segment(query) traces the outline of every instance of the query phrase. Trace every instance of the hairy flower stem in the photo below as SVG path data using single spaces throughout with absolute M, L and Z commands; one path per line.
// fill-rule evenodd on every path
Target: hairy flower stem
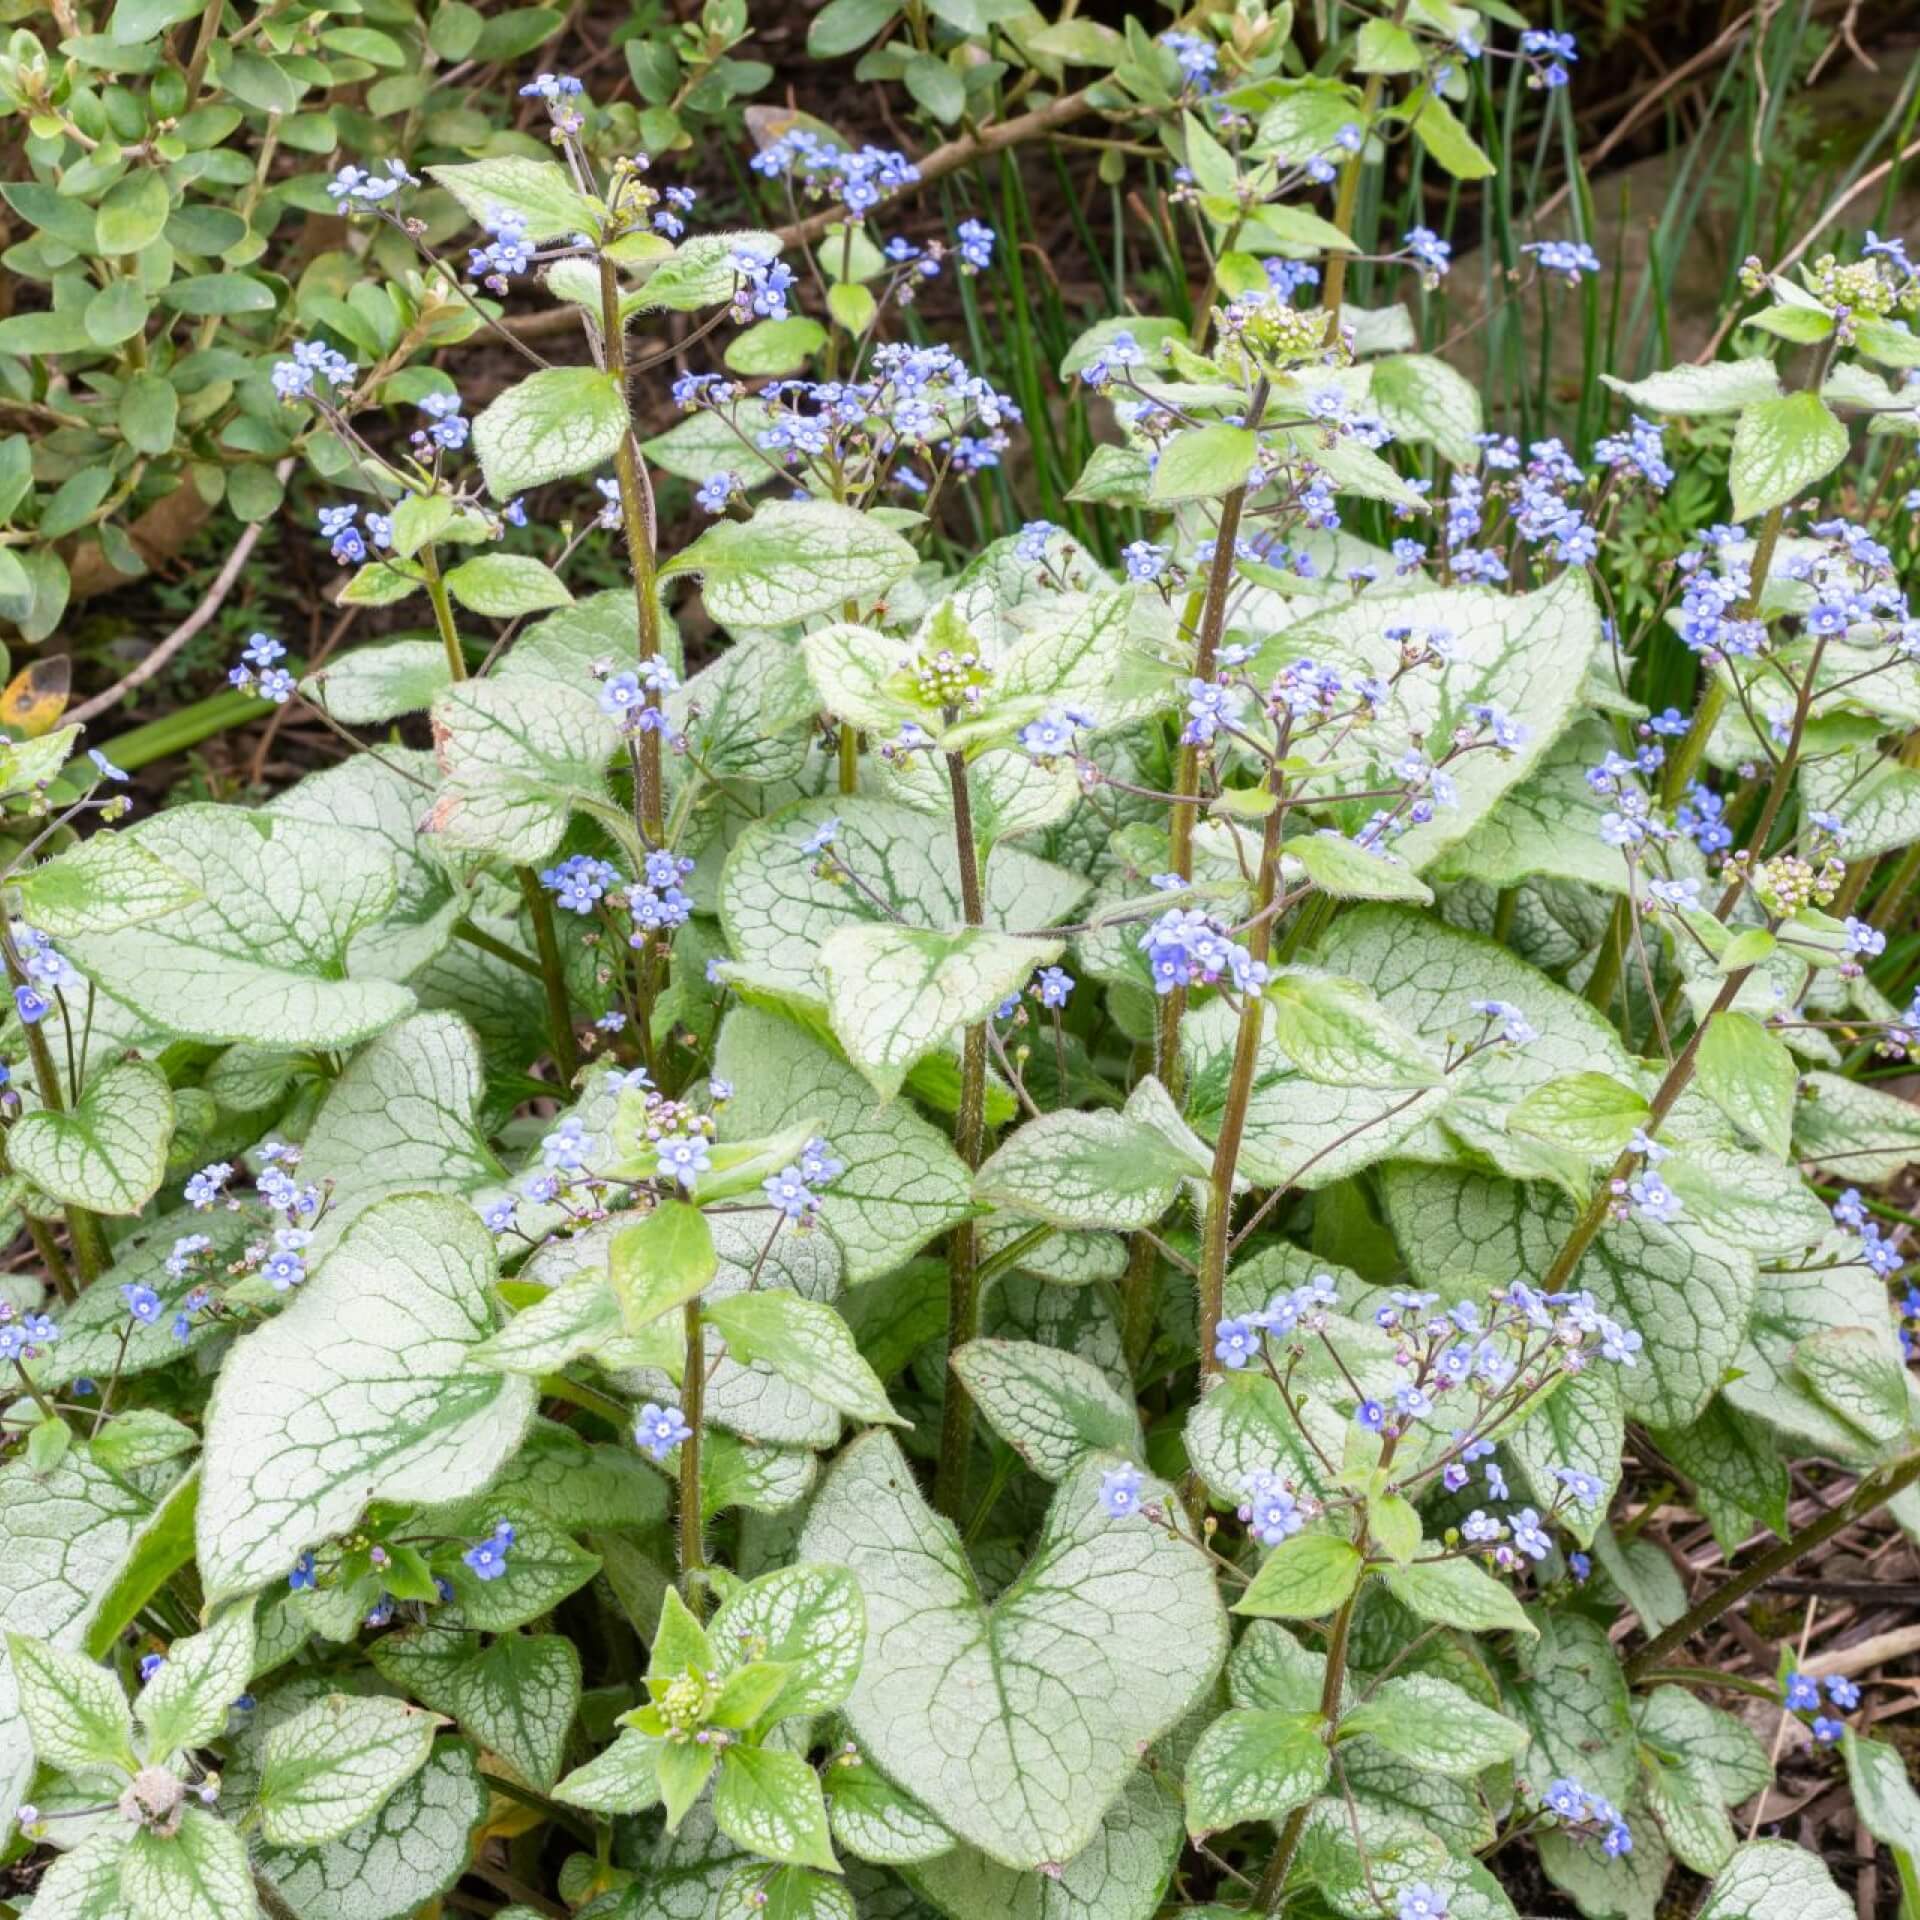
M 36 1253 L 56 1291 L 64 1302 L 71 1303 L 77 1296 L 67 1264 L 56 1242 L 44 1224 L 27 1217 L 25 1224 Z
M 1874 1511 L 1920 1479 L 1920 1449 L 1900 1457 L 1862 1476 L 1849 1496 L 1804 1529 L 1776 1545 L 1711 1592 L 1671 1626 L 1651 1640 L 1626 1663 L 1628 1680 L 1638 1681 L 1657 1668 L 1666 1657 L 1764 1583 L 1785 1571 L 1803 1556 Z
M 1234 1180 L 1256 1068 L 1266 1001 L 1258 990 L 1244 993 L 1233 1061 L 1209 1181 L 1199 1269 L 1199 1357 L 1203 1376 L 1220 1370 L 1213 1346 L 1223 1309 L 1224 1287 L 1230 1249 Z M 1276 804 L 1266 818 L 1253 911 L 1254 924 L 1246 942 L 1253 961 L 1265 962 L 1269 950 L 1272 918 L 1266 911 L 1275 898 L 1285 808 Z M 1280 776 L 1269 777 L 1277 801 Z
M 1123 1349 L 1130 1377 L 1137 1382 L 1153 1336 L 1157 1298 L 1158 1250 L 1146 1232 L 1137 1232 L 1131 1236 L 1127 1266 L 1122 1283 L 1123 1311 Z
M 1350 234 L 1357 206 L 1365 159 L 1364 141 L 1361 150 L 1350 155 L 1342 169 L 1332 221 L 1342 232 Z M 1345 254 L 1336 251 L 1329 256 L 1322 305 L 1337 327 L 1343 296 L 1347 262 Z M 1368 134 L 1383 91 L 1384 75 L 1375 71 L 1366 78 L 1357 119 L 1362 132 Z M 1390 21 L 1394 28 L 1403 26 L 1411 0 L 1398 0 Z
M 1364 1582 L 1359 1582 L 1335 1615 L 1329 1633 L 1319 1714 L 1329 1739 L 1337 1722 L 1344 1685 L 1352 1624 Z M 1286 1878 L 1296 1854 L 1311 1806 L 1310 1799 L 1290 1813 L 1254 1894 L 1254 1911 L 1265 1914 L 1278 1913 L 1283 1902 Z M 1358 1523 L 1356 1544 L 1364 1547 L 1366 1530 L 1364 1516 Z M 1382 1465 L 1386 1464 L 1391 1452 L 1382 1454 Z
M 681 1415 L 691 1434 L 680 1446 L 678 1512 L 678 1527 L 683 1599 L 698 1620 L 705 1616 L 708 1593 L 703 1533 L 703 1500 L 701 1478 L 705 1376 L 702 1315 L 698 1295 L 683 1307 L 686 1357 L 681 1388 Z
M 532 869 L 523 866 L 514 869 L 533 927 L 547 1004 L 549 1031 L 555 1064 L 565 1084 L 570 1087 L 580 1067 L 562 961 L 550 902 Z
M 1613 1200 L 1612 1182 L 1629 1178 L 1637 1157 L 1630 1148 L 1622 1152 L 1539 1281 L 1540 1291 L 1551 1293 L 1565 1289 L 1608 1216 Z M 1730 1007 L 1752 969 L 1741 969 L 1727 977 L 1707 1014 L 1696 1025 L 1652 1099 L 1643 1131 L 1654 1135 L 1692 1078 L 1701 1042 L 1711 1018 Z
M 630 424 L 616 448 L 615 461 L 623 526 L 636 599 L 639 657 L 644 662 L 660 656 L 660 634 L 651 491 Z M 635 798 L 635 821 L 648 847 L 659 848 L 664 838 L 663 789 L 659 733 L 650 730 L 641 735 Z M 603 255 L 599 262 L 602 337 L 607 371 L 620 390 L 623 406 L 627 401 L 627 369 L 624 322 L 620 310 L 620 290 L 615 265 Z M 651 704 L 660 705 L 659 695 L 651 695 Z
M 606 370 L 617 387 L 630 419 L 614 453 L 622 523 L 636 603 L 638 656 L 643 665 L 661 655 L 653 495 L 631 422 L 624 320 L 615 264 L 602 253 L 598 263 L 601 303 L 600 321 Z M 652 850 L 664 846 L 666 835 L 660 732 L 651 728 L 639 733 L 633 752 L 633 819 L 641 841 Z M 639 973 L 636 996 L 638 1038 L 647 1067 L 654 1071 L 653 1014 L 658 997 L 668 984 L 668 945 L 649 946 Z M 646 699 L 656 715 L 664 705 L 663 696 L 650 690 Z
M 419 549 L 418 555 L 424 575 L 437 630 L 445 651 L 450 677 L 456 684 L 468 678 L 468 670 L 449 598 L 433 543 L 429 541 Z
M 939 1461 L 935 1481 L 935 1506 L 957 1524 L 963 1509 L 974 1412 L 971 1400 L 950 1362 L 952 1354 L 977 1336 L 980 1316 L 979 1241 L 976 1224 L 966 1220 L 950 1230 L 948 1238 L 949 1304 L 947 1351 L 949 1360 L 945 1381 Z M 983 1024 L 968 1027 L 964 1033 L 961 1088 L 954 1135 L 956 1149 L 969 1170 L 978 1168 L 984 1153 L 987 1031 Z M 946 756 L 954 813 L 954 826 L 965 923 L 972 928 L 984 924 L 984 909 L 965 758 L 958 752 Z
M 1729 697 L 1725 683 L 1714 675 L 1708 679 L 1692 723 L 1665 765 L 1660 796 L 1664 806 L 1675 806 L 1693 779 Z M 1632 937 L 1630 902 L 1623 896 L 1616 904 L 1584 993 L 1590 1004 L 1605 1013 L 1618 992 L 1626 952 Z M 1751 562 L 1749 592 L 1733 617 L 1740 620 L 1752 619 L 1758 612 L 1784 522 L 1784 507 L 1773 508 L 1764 519 Z M 1790 783 L 1790 769 L 1782 768 L 1774 781 L 1764 828 L 1750 843 L 1756 857 L 1763 853 L 1765 832 L 1770 832 L 1780 796 Z
M 1193 678 L 1212 680 L 1232 582 L 1239 527 L 1248 490 L 1244 484 L 1225 496 L 1199 613 L 1192 670 Z M 1179 747 L 1169 823 L 1169 870 L 1190 881 L 1192 875 L 1192 842 L 1196 823 L 1201 759 L 1198 744 L 1186 742 Z M 1176 987 L 1160 1000 L 1156 1033 L 1155 1072 L 1177 1103 L 1180 1094 L 1179 1027 L 1186 1002 L 1185 990 Z M 1268 401 L 1271 384 L 1262 376 L 1254 389 L 1245 424 L 1257 431 Z M 1195 610 L 1190 596 L 1182 628 L 1191 626 Z
M 1248 489 L 1242 484 L 1223 498 L 1212 558 L 1199 608 L 1192 672 L 1195 678 L 1210 680 L 1214 674 L 1219 644 L 1224 628 L 1240 525 Z M 1156 1250 L 1146 1234 L 1133 1236 L 1123 1288 L 1123 1341 L 1130 1363 L 1137 1366 L 1150 1343 L 1155 1305 Z M 1193 836 L 1197 818 L 1201 757 L 1197 743 L 1179 746 L 1169 821 L 1169 870 L 1191 881 Z M 1176 986 L 1160 999 L 1157 1016 L 1154 1063 L 1156 1075 L 1177 1104 L 1181 1096 L 1180 1025 L 1187 1001 L 1186 989 Z M 1271 385 L 1263 376 L 1253 391 L 1246 424 L 1257 431 L 1268 401 Z M 1257 957 L 1264 957 L 1268 933 L 1264 922 L 1258 933 Z M 1191 596 L 1181 625 L 1190 628 L 1196 612 Z M 1203 1353 L 1211 1351 L 1210 1335 L 1203 1343 Z

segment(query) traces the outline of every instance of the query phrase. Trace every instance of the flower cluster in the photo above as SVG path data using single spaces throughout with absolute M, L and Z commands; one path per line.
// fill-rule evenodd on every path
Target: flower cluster
M 277 361 L 271 371 L 271 381 L 276 393 L 284 403 L 312 396 L 315 379 L 324 380 L 335 394 L 344 394 L 352 385 L 358 373 L 358 367 L 338 351 L 317 340 L 294 342 L 291 359 Z
M 516 1543 L 517 1531 L 512 1522 L 499 1520 L 490 1534 L 462 1551 L 461 1560 L 479 1580 L 490 1583 L 507 1573 L 509 1551 Z
M 1396 1365 L 1408 1376 L 1389 1401 L 1362 1397 L 1354 1416 L 1357 1426 L 1384 1436 L 1397 1436 L 1438 1413 L 1443 1402 L 1463 1388 L 1482 1404 L 1473 1426 L 1485 1425 L 1484 1410 L 1517 1390 L 1530 1393 L 1553 1371 L 1578 1372 L 1586 1365 L 1585 1343 L 1593 1339 L 1603 1360 L 1632 1367 L 1643 1343 L 1641 1337 L 1602 1312 L 1590 1290 L 1542 1293 L 1517 1280 L 1483 1308 L 1466 1299 L 1434 1315 L 1437 1294 L 1400 1290 L 1375 1315 L 1376 1323 L 1397 1337 Z M 1456 1429 L 1457 1456 L 1447 1467 L 1470 1463 L 1472 1442 Z M 1496 1467 L 1488 1467 L 1489 1490 L 1495 1498 L 1507 1497 Z M 1458 1492 L 1468 1483 L 1464 1473 L 1451 1472 L 1447 1483 Z M 1488 1541 L 1502 1535 L 1487 1530 Z
M 54 946 L 47 936 L 17 918 L 10 923 L 10 937 L 13 954 L 27 979 L 12 990 L 16 1013 L 24 1026 L 38 1025 L 52 1011 L 58 996 L 85 983 L 82 976 Z
M 743 326 L 755 320 L 780 320 L 788 317 L 787 295 L 794 283 L 793 271 L 774 255 L 751 243 L 735 246 L 729 258 L 737 280 L 732 301 L 733 318 Z
M 1578 286 L 1583 273 L 1599 273 L 1599 255 L 1583 240 L 1529 240 L 1520 247 L 1522 253 L 1532 253 L 1542 272 L 1562 276 L 1570 286 Z
M 1789 1712 L 1810 1717 L 1809 1729 L 1817 1743 L 1828 1745 L 1836 1744 L 1846 1732 L 1846 1722 L 1823 1709 L 1821 1681 L 1798 1670 L 1790 1670 L 1783 1681 L 1782 1700 Z M 1825 1679 L 1826 1699 L 1842 1713 L 1852 1712 L 1860 1705 L 1861 1694 L 1858 1684 L 1839 1674 Z
M 280 641 L 264 633 L 255 633 L 250 638 L 238 662 L 228 671 L 228 682 L 235 689 L 252 692 L 276 705 L 284 705 L 293 695 L 297 685 L 291 672 L 277 664 L 286 657 L 286 648 Z M 350 514 L 355 510 L 347 508 L 339 510 Z
M 602 713 L 619 722 L 624 733 L 670 732 L 670 721 L 659 702 L 679 688 L 678 677 L 666 661 L 656 656 L 642 661 L 639 668 L 610 673 L 599 688 L 598 703 Z M 614 524 L 618 524 L 618 482 L 600 484 L 614 488 Z
M 772 140 L 752 158 L 752 170 L 766 178 L 798 181 L 809 198 L 837 200 L 855 214 L 865 214 L 886 198 L 918 182 L 919 171 L 903 154 L 868 144 L 856 150 L 835 145 L 805 127 L 797 127 Z
M 1242 1480 L 1243 1497 L 1236 1515 L 1246 1525 L 1251 1536 L 1263 1547 L 1272 1548 L 1302 1530 L 1316 1509 L 1315 1502 L 1300 1499 L 1290 1476 L 1280 1469 L 1250 1471 Z
M 797 1229 L 806 1229 L 817 1218 L 822 1204 L 817 1191 L 845 1171 L 845 1162 L 835 1156 L 828 1141 L 815 1136 L 806 1143 L 798 1162 L 763 1180 L 762 1187 L 770 1205 Z
M 563 910 L 582 915 L 593 913 L 604 899 L 623 885 L 622 876 L 610 862 L 585 854 L 575 854 L 554 866 L 540 871 L 540 884 L 555 896 L 555 904 Z
M 558 145 L 581 133 L 586 123 L 575 103 L 584 97 L 584 83 L 576 77 L 544 71 L 519 89 L 521 97 L 536 97 L 545 101 L 552 124 L 549 137 Z
M 1008 443 L 1007 428 L 1021 419 L 1019 406 L 970 369 L 950 347 L 889 342 L 874 348 L 863 380 L 816 382 L 797 378 L 769 383 L 751 398 L 756 411 L 765 409 L 764 423 L 753 429 L 734 422 L 771 460 L 793 471 L 806 485 L 839 498 L 869 495 L 891 485 L 922 495 L 949 472 L 967 475 L 995 466 Z M 748 397 L 737 383 L 706 375 L 683 375 L 674 383 L 674 396 L 683 408 L 710 408 L 735 417 Z M 933 459 L 937 471 L 931 480 L 916 463 Z
M 1576 38 L 1571 32 L 1528 28 L 1520 37 L 1519 57 L 1529 65 L 1528 85 L 1555 91 L 1569 84 L 1568 66 L 1578 62 Z
M 695 863 L 690 857 L 656 849 L 646 855 L 640 883 L 628 888 L 627 896 L 632 925 L 628 943 L 635 949 L 642 949 L 685 924 L 693 912 L 693 901 L 679 883 L 692 873 Z
M 458 451 L 466 445 L 471 425 L 462 413 L 463 402 L 457 392 L 436 392 L 427 394 L 420 403 L 420 411 L 427 416 L 428 425 L 414 432 L 410 438 L 417 450 L 431 457 L 447 451 Z
M 1212 986 L 1229 975 L 1237 992 L 1253 992 L 1265 985 L 1270 971 L 1266 964 L 1255 959 L 1245 946 L 1234 940 L 1228 928 L 1199 909 L 1170 908 L 1156 919 L 1139 941 L 1157 995 L 1196 985 Z
M 1905 1265 L 1905 1257 L 1885 1234 L 1877 1222 L 1867 1214 L 1864 1202 L 1856 1189 L 1848 1188 L 1833 1206 L 1832 1213 L 1837 1224 L 1859 1237 L 1857 1260 L 1882 1278 L 1890 1281 L 1898 1278 Z
M 523 216 L 495 207 L 488 209 L 480 223 L 490 237 L 487 246 L 469 249 L 469 273 L 496 294 L 508 292 L 511 279 L 530 270 L 534 255 Z
M 1186 85 L 1201 93 L 1210 92 L 1219 69 L 1219 50 L 1212 41 L 1198 34 L 1182 31 L 1167 31 L 1160 36 L 1160 43 L 1174 56 Z
M 226 1272 L 234 1280 L 256 1275 L 276 1293 L 289 1293 L 307 1278 L 306 1250 L 328 1203 L 330 1190 L 295 1178 L 303 1154 L 300 1146 L 268 1138 L 252 1151 L 260 1171 L 255 1175 L 253 1202 L 275 1219 L 268 1237 L 248 1243 Z M 236 1168 L 223 1160 L 201 1168 L 185 1183 L 184 1198 L 195 1211 L 240 1211 L 247 1203 L 230 1188 Z M 197 1233 L 176 1237 L 164 1266 L 174 1281 L 207 1272 L 213 1242 L 208 1235 Z M 175 1339 L 186 1343 L 199 1316 L 221 1308 L 210 1287 L 203 1284 L 191 1288 L 180 1302 L 171 1327 Z M 124 1287 L 130 1313 L 151 1325 L 159 1318 L 159 1300 L 140 1287 L 138 1302 Z
M 1633 1837 L 1626 1821 L 1605 1797 L 1591 1793 L 1576 1779 L 1561 1777 L 1550 1782 L 1541 1797 L 1540 1808 L 1577 1837 L 1598 1838 L 1608 1857 L 1618 1857 L 1633 1851 Z
M 404 187 L 417 186 L 421 183 L 398 158 L 389 158 L 383 171 L 370 173 L 352 165 L 341 167 L 327 184 L 327 191 L 341 212 L 349 214 L 374 210 Z
M 35 1358 L 60 1338 L 60 1328 L 49 1314 L 38 1311 L 22 1311 L 10 1302 L 0 1301 L 0 1363 L 12 1362 L 16 1365 Z
M 1057 965 L 1050 965 L 1036 972 L 1026 991 L 1043 1008 L 1057 1013 L 1065 1007 L 1077 983 L 1073 976 Z M 1023 1000 L 1021 994 L 1014 994 L 1002 1002 L 995 1011 L 995 1018 L 1003 1021 L 1023 1016 Z

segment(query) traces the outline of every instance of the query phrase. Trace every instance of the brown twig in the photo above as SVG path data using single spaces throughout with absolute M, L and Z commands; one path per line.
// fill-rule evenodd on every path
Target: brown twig
M 267 523 L 257 521 L 246 527 L 204 596 L 187 617 L 164 638 L 119 681 L 106 690 L 67 712 L 64 718 L 67 723 L 85 723 L 112 709 L 122 697 L 156 676 L 217 614 L 240 576 Z M 275 471 L 283 486 L 295 465 L 291 458 L 281 461 Z

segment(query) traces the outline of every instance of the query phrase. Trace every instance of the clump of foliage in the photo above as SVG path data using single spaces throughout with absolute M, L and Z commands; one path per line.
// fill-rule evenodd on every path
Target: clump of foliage
M 16 1378 L 0 1484 L 0 1791 L 35 1920 L 390 1920 L 454 1910 L 679 1920 L 1222 1916 L 1512 1920 L 1524 1907 L 1651 1920 L 1670 1888 L 1703 1886 L 1700 1920 L 1853 1914 L 1826 1862 L 1757 1828 L 1782 1753 L 1831 1747 L 1913 1910 L 1920 1801 L 1845 1673 L 1715 1674 L 1687 1652 L 1765 1579 L 1873 1514 L 1920 1531 L 1904 1213 L 1881 1193 L 1920 1151 L 1920 1120 L 1870 1078 L 1920 1031 L 1904 928 L 1920 866 L 1920 627 L 1905 602 L 1920 275 L 1892 239 L 1743 270 L 1737 353 L 1591 383 L 1568 437 L 1489 426 L 1480 385 L 1420 342 L 1455 244 L 1421 220 L 1380 232 L 1382 180 L 1409 160 L 1467 187 L 1496 173 L 1477 134 L 1530 98 L 1561 115 L 1580 47 L 1496 4 L 1354 9 L 1308 64 L 1286 8 L 1114 29 L 992 6 L 831 0 L 811 35 L 954 134 L 922 162 L 799 115 L 757 114 L 742 184 L 786 224 L 715 227 L 666 163 L 763 85 L 737 6 L 626 41 L 640 108 L 555 70 L 518 80 L 510 136 L 434 79 L 532 51 L 543 14 L 119 4 L 109 23 L 14 32 L 0 91 L 26 128 L 11 267 L 46 298 L 0 322 L 0 386 L 38 429 L 0 444 L 0 606 L 30 643 L 60 622 L 76 533 L 132 573 L 131 519 L 182 486 L 292 543 L 297 471 L 350 607 L 389 623 L 316 666 L 256 632 L 223 700 L 314 714 L 344 753 L 266 800 L 134 810 L 115 757 L 40 719 L 0 751 L 8 807 L 5 1205 L 34 1258 L 3 1281 L 0 1354 Z M 1106 125 L 1102 177 L 1158 154 L 1207 278 L 1178 314 L 1114 305 L 1047 367 L 981 327 L 977 286 L 1024 269 L 984 206 L 915 239 L 893 217 L 911 191 L 1009 151 L 1083 115 Z M 1606 269 L 1582 226 L 1511 246 L 1526 298 L 1589 304 Z M 1643 1531 L 1661 1502 L 1690 1503 L 1725 1557 L 1693 1591 Z M 338 243 L 289 274 L 273 230 L 299 209 L 339 217 Z M 1791 1512 L 1789 1466 L 1817 1462 L 1829 1494 L 1811 1522 Z M 960 288 L 965 347 L 923 323 L 931 293 Z M 499 371 L 484 401 L 440 363 L 456 347 Z M 666 488 L 691 493 L 698 534 L 667 539 Z M 585 560 L 613 552 L 623 583 L 576 594 Z

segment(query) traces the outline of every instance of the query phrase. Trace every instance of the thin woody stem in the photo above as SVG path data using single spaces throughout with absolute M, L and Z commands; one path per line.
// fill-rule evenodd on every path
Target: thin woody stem
M 1628 1680 L 1640 1680 L 1659 1667 L 1664 1659 L 1745 1597 L 1845 1528 L 1870 1515 L 1920 1478 L 1920 1450 L 1903 1456 L 1861 1477 L 1848 1497 L 1803 1530 L 1778 1544 L 1717 1588 L 1663 1632 L 1653 1638 L 1627 1662 Z

